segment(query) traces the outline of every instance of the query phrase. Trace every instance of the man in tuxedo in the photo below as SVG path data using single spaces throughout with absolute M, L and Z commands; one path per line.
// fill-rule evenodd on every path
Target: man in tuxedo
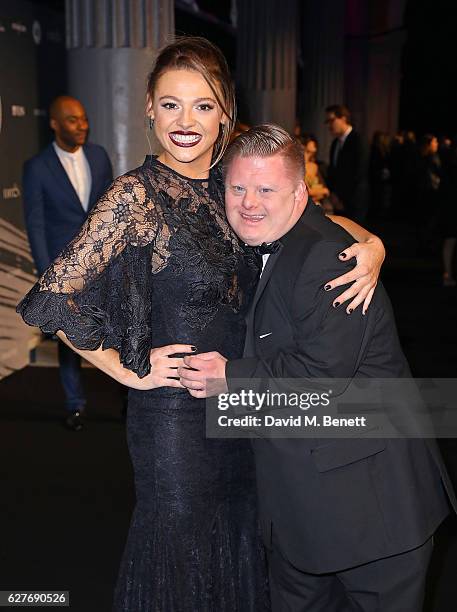
M 368 165 L 368 151 L 365 143 L 361 135 L 352 128 L 350 111 L 343 105 L 332 105 L 326 108 L 326 122 L 334 139 L 331 146 L 327 182 L 337 209 L 338 203 L 342 204 L 344 214 L 360 223 L 364 221 L 368 210 L 369 200 Z
M 112 166 L 105 150 L 100 146 L 86 142 L 89 129 L 88 120 L 83 106 L 77 99 L 67 96 L 59 96 L 50 106 L 50 125 L 55 135 L 55 141 L 33 158 L 24 163 L 23 186 L 26 227 L 33 257 L 40 276 L 67 244 L 75 237 L 91 209 L 113 180 Z M 85 409 L 86 400 L 81 381 L 81 357 L 59 340 L 58 349 L 60 376 L 65 395 L 65 406 L 67 410 L 66 424 L 71 430 L 79 431 L 83 426 L 81 417 Z
M 418 439 L 337 439 L 255 437 L 253 444 L 256 457 L 260 521 L 269 559 L 271 598 L 274 612 L 339 612 L 348 610 L 368 612 L 421 612 L 426 575 L 435 530 L 449 512 L 449 498 L 455 505 L 455 497 L 435 443 Z M 226 214 L 237 235 L 250 246 L 261 245 L 262 273 L 247 321 L 247 334 L 243 358 L 229 361 L 215 352 L 184 358 L 186 366 L 178 370 L 181 380 L 195 398 L 243 389 L 241 379 L 298 379 L 311 385 L 315 379 L 392 378 L 411 377 L 400 346 L 389 300 L 380 282 L 366 315 L 334 306 L 330 293 L 324 289 L 325 280 L 340 271 L 336 255 L 351 244 L 351 237 L 340 227 L 331 222 L 307 196 L 301 147 L 281 127 L 258 126 L 234 140 L 225 156 Z

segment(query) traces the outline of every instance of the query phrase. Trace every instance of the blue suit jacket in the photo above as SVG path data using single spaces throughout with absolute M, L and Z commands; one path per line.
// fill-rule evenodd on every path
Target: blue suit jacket
M 52 144 L 25 163 L 23 173 L 23 192 L 26 227 L 35 264 L 40 275 L 75 236 L 86 219 L 87 215 L 54 149 Z M 105 150 L 101 146 L 88 143 L 83 147 L 91 172 L 92 182 L 88 211 L 93 207 L 96 202 L 103 194 L 113 180 L 113 175 L 111 163 Z

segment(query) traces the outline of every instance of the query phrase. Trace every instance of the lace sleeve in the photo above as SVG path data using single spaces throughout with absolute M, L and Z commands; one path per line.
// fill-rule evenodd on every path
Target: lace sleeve
M 159 224 L 157 210 L 147 198 L 144 186 L 134 175 L 124 175 L 116 180 L 95 206 L 79 233 L 47 270 L 18 306 L 17 310 L 26 323 L 39 327 L 45 333 L 55 333 L 59 330 L 63 331 L 74 346 L 79 349 L 89 350 L 113 348 L 119 352 L 121 363 L 142 377 L 150 372 L 149 353 L 151 346 L 150 320 L 151 250 L 143 248 L 156 242 Z

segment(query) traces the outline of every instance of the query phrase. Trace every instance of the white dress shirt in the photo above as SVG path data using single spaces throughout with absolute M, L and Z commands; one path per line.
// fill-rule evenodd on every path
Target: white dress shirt
M 61 148 L 54 141 L 53 145 L 57 155 L 65 170 L 78 196 L 84 210 L 87 212 L 89 204 L 89 200 L 92 183 L 90 167 L 82 147 L 79 147 L 75 153 L 66 151 Z
M 270 258 L 270 253 L 268 253 L 262 255 L 262 269 L 260 274 L 260 278 L 262 275 L 264 270 L 267 263 L 269 256 Z

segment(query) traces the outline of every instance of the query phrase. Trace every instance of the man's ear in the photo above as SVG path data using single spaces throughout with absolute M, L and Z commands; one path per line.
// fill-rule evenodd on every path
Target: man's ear
M 305 183 L 303 179 L 298 182 L 294 192 L 294 196 L 295 200 L 297 203 L 301 203 L 303 201 L 306 203 L 308 199 L 308 191 Z
M 55 131 L 56 131 L 58 127 L 57 123 L 55 119 L 50 119 L 50 123 L 49 124 L 52 130 Z

